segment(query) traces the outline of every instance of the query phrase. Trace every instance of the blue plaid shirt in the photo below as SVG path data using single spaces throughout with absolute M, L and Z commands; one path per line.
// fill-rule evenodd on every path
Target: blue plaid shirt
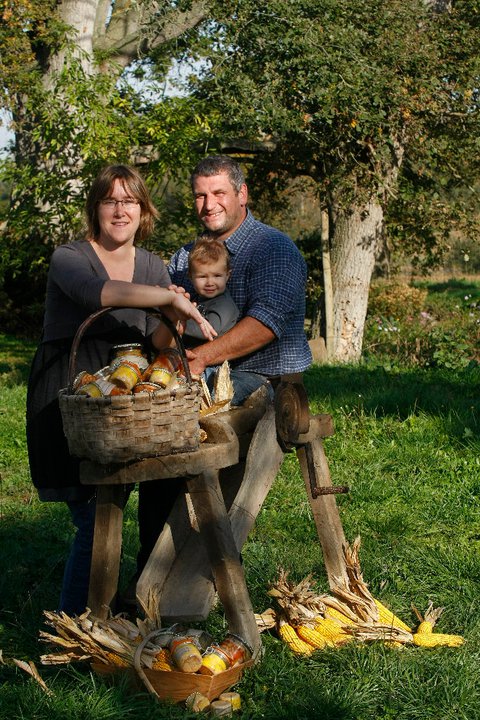
M 231 362 L 232 367 L 273 376 L 301 372 L 311 364 L 312 358 L 304 330 L 305 304 L 305 288 L 307 276 L 306 263 L 297 247 L 287 235 L 258 221 L 248 212 L 244 223 L 224 242 L 230 254 L 232 272 L 228 284 L 231 295 L 240 312 L 240 318 L 247 316 L 253 317 L 272 330 L 276 337 L 270 344 L 248 355 Z M 194 244 L 190 243 L 178 250 L 171 259 L 168 269 L 173 283 L 185 287 L 195 300 L 195 293 L 188 276 L 188 253 Z

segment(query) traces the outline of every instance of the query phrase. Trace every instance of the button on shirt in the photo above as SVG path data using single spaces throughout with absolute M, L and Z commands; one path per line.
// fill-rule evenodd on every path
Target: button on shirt
M 305 303 L 305 290 L 307 275 L 306 263 L 297 247 L 288 236 L 276 229 L 260 222 L 248 211 L 246 219 L 225 242 L 230 255 L 232 272 L 228 284 L 231 295 L 240 312 L 240 317 L 253 317 L 272 330 L 276 337 L 273 341 L 261 349 L 231 362 L 232 367 L 273 376 L 301 372 L 308 368 L 312 360 L 310 349 L 304 331 Z M 195 300 L 195 293 L 188 276 L 188 254 L 193 246 L 192 242 L 179 249 L 171 259 L 168 269 L 173 283 L 185 287 Z

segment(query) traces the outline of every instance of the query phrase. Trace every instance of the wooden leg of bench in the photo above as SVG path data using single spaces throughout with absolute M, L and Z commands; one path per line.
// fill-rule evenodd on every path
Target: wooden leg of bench
M 122 538 L 123 510 L 125 494 L 123 486 L 119 485 L 99 486 L 97 490 L 95 526 L 88 600 L 88 606 L 94 615 L 102 619 L 106 618 L 117 592 L 119 573 Z
M 331 589 L 336 582 L 336 578 L 347 580 L 345 562 L 342 549 L 345 542 L 345 538 L 336 500 L 333 494 L 318 495 L 316 498 L 312 489 L 319 487 L 332 487 L 329 469 L 321 438 L 317 438 L 297 448 L 297 454 L 304 479 L 307 492 L 323 554 L 324 562 L 330 587 Z
M 258 423 L 251 442 L 245 465 L 243 479 L 229 511 L 229 516 L 234 537 L 238 549 L 241 550 L 254 524 L 258 514 L 276 477 L 284 457 L 284 453 L 278 443 L 277 438 L 274 408 L 270 405 Z
M 230 631 L 242 637 L 252 648 L 255 656 L 261 646 L 261 642 L 237 547 L 234 538 L 220 487 L 218 471 L 210 470 L 188 480 L 187 484 L 202 538 L 206 546 L 219 598 L 223 606 Z

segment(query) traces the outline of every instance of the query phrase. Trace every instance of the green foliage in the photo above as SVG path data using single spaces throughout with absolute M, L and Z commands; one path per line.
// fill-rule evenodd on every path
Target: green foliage
M 52 245 L 74 238 L 81 228 L 81 212 L 88 183 L 103 165 L 113 162 L 129 162 L 132 152 L 143 152 L 143 162 L 147 176 L 158 181 L 168 172 L 177 177 L 194 155 L 191 146 L 209 133 L 209 126 L 199 107 L 183 98 L 170 98 L 146 108 L 142 98 L 126 83 L 115 84 L 115 79 L 102 73 L 86 74 L 80 58 L 70 57 L 49 91 L 39 88 L 31 90 L 25 110 L 37 118 L 31 134 L 32 148 L 30 162 L 25 157 L 22 163 L 5 162 L 2 174 L 14 189 L 14 199 L 6 218 L 11 242 L 28 242 L 33 224 L 38 239 Z M 37 248 L 43 259 L 46 252 Z
M 372 285 L 369 297 L 369 313 L 373 315 L 378 315 L 396 318 L 417 315 L 424 309 L 426 299 L 428 291 L 424 288 L 413 287 L 393 281 L 387 282 L 378 282 Z
M 251 0 L 235 3 L 223 2 L 216 5 L 217 36 L 211 47 L 204 77 L 192 86 L 218 107 L 224 118 L 224 130 L 234 137 L 265 141 L 265 151 L 254 158 L 254 168 L 248 179 L 256 185 L 255 193 L 277 193 L 291 177 L 307 175 L 315 179 L 322 201 L 335 211 L 361 203 L 367 197 L 378 196 L 388 213 L 392 239 L 422 262 L 437 263 L 449 231 L 455 226 L 472 230 L 475 193 L 456 193 L 460 187 L 467 188 L 478 176 L 478 84 L 480 49 L 477 16 L 470 1 L 453 3 L 450 13 L 431 13 L 423 0 L 403 2 L 354 0 L 297 0 L 293 2 L 274 0 L 260 4 Z M 398 191 L 385 179 L 399 167 Z
M 480 274 L 480 245 L 473 234 L 462 237 L 453 238 L 450 242 L 450 249 L 444 260 L 444 266 L 453 274 L 457 276 L 476 274 Z
M 0 106 L 12 110 L 16 109 L 17 93 L 23 93 L 31 86 L 38 69 L 38 58 L 42 53 L 42 48 L 49 47 L 55 50 L 63 44 L 67 28 L 55 14 L 57 0 L 0 0 L 0 44 L 2 51 L 0 58 Z
M 168 253 L 175 241 L 164 229 L 167 217 L 171 227 L 184 208 L 181 196 L 185 171 L 196 161 L 211 133 L 211 125 L 216 123 L 214 112 L 209 121 L 202 103 L 183 97 L 165 97 L 165 71 L 151 73 L 148 92 L 131 81 L 132 73 L 122 74 L 122 67 L 115 64 L 115 53 L 102 51 L 96 58 L 80 48 L 71 30 L 61 22 L 62 13 L 57 3 L 46 0 L 36 4 L 27 0 L 14 4 L 6 0 L 0 7 L 4 20 L 0 33 L 5 49 L 0 65 L 0 77 L 4 91 L 2 106 L 12 109 L 16 139 L 15 156 L 2 162 L 0 168 L 2 187 L 9 187 L 10 204 L 1 208 L 0 290 L 6 329 L 32 328 L 39 321 L 38 310 L 43 302 L 46 274 L 51 253 L 56 245 L 76 238 L 83 230 L 82 212 L 87 188 L 100 167 L 112 162 L 139 163 L 146 177 L 162 215 L 157 236 L 151 246 Z M 189 212 L 180 225 L 193 234 Z M 173 199 L 172 186 L 179 194 L 179 199 Z M 90 12 L 97 13 L 101 10 L 94 4 Z
M 421 367 L 447 368 L 455 370 L 478 366 L 480 359 L 480 288 L 478 284 L 458 281 L 439 285 L 423 283 L 421 287 L 411 287 L 396 283 L 381 283 L 372 285 L 364 341 L 364 358 L 374 357 L 379 358 L 390 367 L 398 362 Z
M 249 184 L 259 208 L 279 199 L 293 177 L 310 177 L 323 204 L 331 209 L 331 230 L 334 238 L 336 215 L 373 197 L 380 201 L 386 214 L 389 243 L 420 264 L 435 265 L 443 258 L 453 228 L 474 239 L 478 234 L 476 179 L 479 171 L 478 80 L 480 69 L 480 38 L 476 0 L 457 0 L 446 13 L 431 12 L 425 0 L 311 0 L 225 1 L 209 0 L 208 19 L 173 42 L 166 42 L 129 69 L 148 92 L 138 91 L 115 64 L 115 49 L 102 51 L 96 58 L 81 54 L 69 29 L 59 20 L 59 3 L 2 0 L 0 76 L 3 92 L 0 104 L 13 110 L 17 133 L 16 158 L 0 168 L 0 178 L 12 189 L 12 206 L 1 214 L 0 280 L 11 317 L 20 305 L 32 307 L 42 299 L 47 261 L 55 244 L 74 238 L 81 229 L 81 209 L 86 186 L 100 165 L 115 160 L 141 163 L 163 214 L 153 245 L 166 254 L 195 233 L 184 178 L 199 155 L 225 147 L 225 137 L 234 139 L 229 147 L 252 143 L 257 150 L 241 156 L 250 161 Z M 190 0 L 172 3 L 141 3 L 144 36 L 138 45 L 167 34 L 172 9 L 182 12 L 192 8 Z M 172 59 L 193 63 L 187 82 L 197 98 L 167 99 L 162 84 Z M 65 63 L 56 78 L 48 75 L 49 60 L 65 52 Z M 313 277 L 310 302 L 317 301 L 319 290 Z M 312 273 L 321 267 L 312 247 Z M 92 3 L 91 13 L 98 11 L 99 3 Z M 136 13 L 136 3 L 127 10 Z
M 314 231 L 310 233 L 304 233 L 298 238 L 296 243 L 305 259 L 308 269 L 308 274 L 306 292 L 306 317 L 313 319 L 317 310 L 319 302 L 322 296 L 323 280 L 323 270 L 321 256 L 321 239 L 319 233 Z

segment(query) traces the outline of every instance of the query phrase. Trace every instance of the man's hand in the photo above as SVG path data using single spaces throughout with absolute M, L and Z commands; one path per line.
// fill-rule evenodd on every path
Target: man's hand
M 207 366 L 203 360 L 195 354 L 195 350 L 190 350 L 186 349 L 186 354 L 189 364 L 190 371 L 193 376 L 200 376 Z
M 247 316 L 241 320 L 229 331 L 211 342 L 201 345 L 191 350 L 187 356 L 192 373 L 199 374 L 209 365 L 220 365 L 223 361 L 236 359 L 251 353 L 270 343 L 275 337 L 273 332 L 259 321 L 252 317 Z

